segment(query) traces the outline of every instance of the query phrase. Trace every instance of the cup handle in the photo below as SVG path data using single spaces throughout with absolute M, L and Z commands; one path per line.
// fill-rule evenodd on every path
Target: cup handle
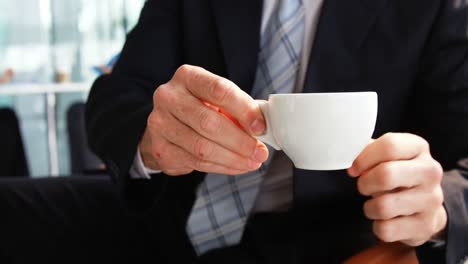
M 269 103 L 265 101 L 259 101 L 258 103 L 260 108 L 263 113 L 266 123 L 266 129 L 264 134 L 260 136 L 256 136 L 257 139 L 269 145 L 275 149 L 277 150 L 281 150 L 281 148 L 275 139 L 273 134 L 273 130 L 271 128 L 273 127 L 271 121 L 269 107 Z

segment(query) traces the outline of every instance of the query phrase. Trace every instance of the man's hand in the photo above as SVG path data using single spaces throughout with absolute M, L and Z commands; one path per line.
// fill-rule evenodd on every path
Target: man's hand
M 443 205 L 443 193 L 440 185 L 443 173 L 441 165 L 433 159 L 430 153 L 428 143 L 423 139 L 417 136 L 409 134 L 389 134 L 385 135 L 369 144 L 354 162 L 348 173 L 354 177 L 360 176 L 357 182 L 359 192 L 364 195 L 372 197 L 364 205 L 364 214 L 373 221 L 373 231 L 378 238 L 386 242 L 400 241 L 411 246 L 418 246 L 439 235 L 444 231 L 447 223 L 447 216 Z
M 257 103 L 247 94 L 230 81 L 215 75 L 199 67 L 184 65 L 179 68 L 169 82 L 161 86 L 155 91 L 153 99 L 154 108 L 148 119 L 147 127 L 140 145 L 143 161 L 146 166 L 174 176 L 190 173 L 194 170 L 212 173 L 229 174 L 229 175 L 240 174 L 258 169 L 268 156 L 268 151 L 265 145 L 252 136 L 263 134 L 265 127 L 265 121 Z

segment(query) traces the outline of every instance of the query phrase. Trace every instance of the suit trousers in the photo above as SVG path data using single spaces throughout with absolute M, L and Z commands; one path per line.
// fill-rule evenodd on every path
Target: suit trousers
M 67 177 L 34 179 L 20 178 L 4 178 L 0 180 L 0 263 L 144 263 L 148 258 L 153 263 L 175 263 L 170 259 L 177 254 L 194 254 L 181 248 L 166 248 L 164 241 L 171 238 L 160 238 L 160 230 L 165 226 L 153 226 L 154 220 L 166 217 L 167 213 L 155 210 L 146 214 L 137 213 L 129 208 L 116 187 L 106 175 L 93 176 Z M 304 263 L 304 260 L 311 260 L 315 263 L 341 263 L 345 259 L 375 242 L 373 236 L 368 232 L 362 232 L 363 236 L 356 238 L 345 225 L 341 226 L 340 222 L 346 221 L 346 217 L 311 221 L 309 230 L 294 222 L 304 217 L 289 212 L 257 214 L 249 219 L 240 245 L 211 251 L 200 258 L 185 263 L 199 263 L 203 264 L 220 263 L 263 263 Z M 361 227 L 356 226 L 354 231 L 358 232 Z
M 144 246 L 146 242 L 143 227 L 138 225 L 138 218 L 126 209 L 115 188 L 107 176 L 97 176 L 46 178 L 40 179 L 14 178 L 0 178 L 0 263 L 142 263 L 146 255 Z

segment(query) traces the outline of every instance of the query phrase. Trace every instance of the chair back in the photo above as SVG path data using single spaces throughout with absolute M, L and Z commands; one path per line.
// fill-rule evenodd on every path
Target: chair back
M 0 177 L 7 176 L 5 177 L 18 176 L 29 176 L 28 162 L 26 157 L 25 150 L 18 119 L 16 114 L 11 108 L 0 108 Z
M 99 174 L 103 173 L 105 169 L 104 164 L 89 148 L 85 125 L 85 103 L 76 103 L 70 107 L 67 113 L 67 124 L 69 143 L 70 149 L 71 171 L 72 174 Z

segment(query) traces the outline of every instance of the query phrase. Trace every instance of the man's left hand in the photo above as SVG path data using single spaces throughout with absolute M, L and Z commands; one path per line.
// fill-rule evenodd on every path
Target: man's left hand
M 410 134 L 389 133 L 371 142 L 359 155 L 347 172 L 354 177 L 359 177 L 357 182 L 360 193 L 371 198 L 364 204 L 364 214 L 373 221 L 373 231 L 378 238 L 385 242 L 394 242 L 398 241 L 411 246 L 418 246 L 432 239 L 439 237 L 445 230 L 447 223 L 447 215 L 443 203 L 443 194 L 441 186 L 443 170 L 440 164 L 431 157 L 429 145 L 423 138 Z

